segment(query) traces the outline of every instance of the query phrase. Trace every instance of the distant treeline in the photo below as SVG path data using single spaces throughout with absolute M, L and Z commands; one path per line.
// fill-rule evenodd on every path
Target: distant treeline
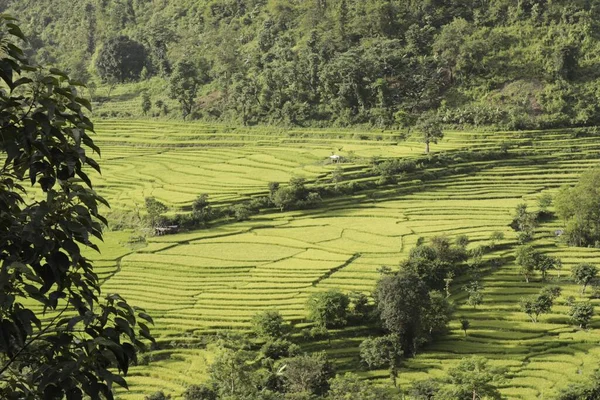
M 233 121 L 246 124 L 265 123 L 320 126 L 362 124 L 411 127 L 424 114 L 435 113 L 444 123 L 463 126 L 488 126 L 510 129 L 595 125 L 600 123 L 600 43 L 599 39 L 600 1 L 596 0 L 453 0 L 449 1 L 361 0 L 162 0 L 154 1 L 130 0 L 0 0 L 0 10 L 18 16 L 30 39 L 28 52 L 39 62 L 56 64 L 84 82 L 100 79 L 108 84 L 161 77 L 153 81 L 170 88 L 169 95 L 180 102 L 183 117 Z

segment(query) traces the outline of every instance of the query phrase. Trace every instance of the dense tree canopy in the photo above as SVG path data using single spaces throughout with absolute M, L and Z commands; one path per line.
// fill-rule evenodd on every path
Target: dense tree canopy
M 106 82 L 113 83 L 122 83 L 126 81 L 136 80 L 140 78 L 140 75 L 146 63 L 146 51 L 143 45 L 125 36 L 119 36 L 105 41 L 96 59 L 96 68 L 101 79 Z
M 573 187 L 563 187 L 556 196 L 554 201 L 557 214 L 562 218 L 566 225 L 565 232 L 566 239 L 569 244 L 580 246 L 588 244 L 600 243 L 600 169 L 596 168 L 582 174 L 577 184 Z
M 143 45 L 149 62 L 147 72 L 168 78 L 173 66 L 182 61 L 196 66 L 207 79 L 196 100 L 203 105 L 202 116 L 248 123 L 267 122 L 308 125 L 369 123 L 375 125 L 410 126 L 421 113 L 433 109 L 445 123 L 521 128 L 599 124 L 598 91 L 600 55 L 597 35 L 600 9 L 597 1 L 558 0 L 554 1 L 468 0 L 464 1 L 336 0 L 323 1 L 249 0 L 198 1 L 192 0 L 139 1 L 113 0 L 75 2 L 64 0 L 3 0 L 0 9 L 22 17 L 32 38 L 28 52 L 40 61 L 51 62 L 70 71 L 85 71 L 112 37 L 126 36 Z

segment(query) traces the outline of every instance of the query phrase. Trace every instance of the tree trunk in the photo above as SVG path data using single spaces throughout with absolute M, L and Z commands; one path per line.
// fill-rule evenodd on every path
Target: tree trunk
M 426 153 L 429 153 L 430 151 L 430 145 L 429 141 L 427 141 L 425 142 L 426 146 Z

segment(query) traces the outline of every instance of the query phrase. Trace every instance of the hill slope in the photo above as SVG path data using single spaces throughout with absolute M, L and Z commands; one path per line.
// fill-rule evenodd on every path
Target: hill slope
M 63 0 L 1 0 L 0 9 L 18 16 L 31 39 L 29 52 L 40 61 L 59 65 L 85 81 L 98 81 L 96 63 L 100 53 L 110 39 L 124 34 L 144 46 L 143 85 L 127 95 L 139 108 L 141 91 L 148 90 L 164 101 L 167 81 L 178 61 L 192 62 L 202 83 L 194 117 L 251 123 L 261 122 L 328 126 L 366 123 L 381 126 L 406 123 L 423 112 L 437 110 L 446 123 L 477 126 L 490 125 L 508 129 L 600 124 L 598 84 L 600 56 L 598 33 L 600 6 L 596 1 L 486 1 L 314 0 L 306 1 L 276 0 L 162 0 L 158 1 L 108 0 L 67 1 Z M 155 83 L 144 80 L 152 76 L 160 77 Z M 132 114 L 114 109 L 114 115 Z

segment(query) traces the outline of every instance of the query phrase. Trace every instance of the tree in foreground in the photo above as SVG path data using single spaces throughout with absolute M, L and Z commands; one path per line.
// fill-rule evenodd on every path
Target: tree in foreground
M 500 369 L 489 366 L 488 361 L 482 357 L 472 357 L 462 359 L 460 363 L 455 367 L 449 370 L 447 379 L 448 385 L 444 386 L 435 398 L 443 400 L 460 400 L 483 399 L 500 399 L 501 395 L 495 386 L 502 378 L 504 372 Z
M 151 318 L 140 310 L 130 306 L 117 294 L 102 297 L 99 280 L 90 261 L 82 255 L 82 246 L 97 249 L 91 239 L 101 239 L 106 219 L 99 213 L 99 205 L 108 203 L 93 191 L 85 166 L 99 171 L 99 166 L 88 154 L 93 151 L 100 152 L 88 134 L 93 131 L 93 124 L 84 114 L 82 107 L 89 108 L 89 103 L 79 96 L 78 87 L 63 73 L 54 69 L 47 70 L 29 64 L 17 44 L 24 36 L 9 16 L 1 15 L 0 20 L 0 78 L 2 82 L 0 93 L 0 151 L 4 160 L 0 175 L 0 257 L 1 261 L 0 296 L 0 399 L 81 399 L 85 397 L 113 399 L 112 390 L 115 384 L 126 388 L 127 384 L 123 377 L 136 359 L 136 354 L 143 346 L 139 336 L 151 339 L 148 328 L 143 321 L 152 322 Z M 36 201 L 26 201 L 26 181 L 30 184 Z
M 575 266 L 571 271 L 571 275 L 574 281 L 582 286 L 581 294 L 585 294 L 586 289 L 589 284 L 592 283 L 598 274 L 598 268 L 588 263 L 582 263 Z

